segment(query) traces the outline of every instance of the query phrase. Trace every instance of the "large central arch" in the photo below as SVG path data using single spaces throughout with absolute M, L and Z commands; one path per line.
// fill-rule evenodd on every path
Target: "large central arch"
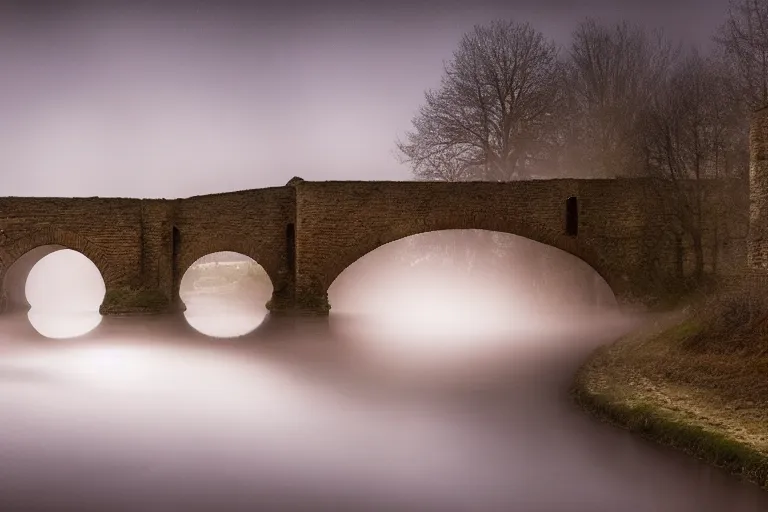
M 577 236 L 570 236 L 534 222 L 511 219 L 490 218 L 484 215 L 458 213 L 440 218 L 436 217 L 414 220 L 401 224 L 393 221 L 386 228 L 366 233 L 360 233 L 357 242 L 326 257 L 318 271 L 321 286 L 327 300 L 328 289 L 338 276 L 350 265 L 370 252 L 388 243 L 417 234 L 446 230 L 476 229 L 506 233 L 522 237 L 554 247 L 579 258 L 595 270 L 606 282 L 618 300 L 624 289 L 624 275 L 612 267 L 597 249 Z

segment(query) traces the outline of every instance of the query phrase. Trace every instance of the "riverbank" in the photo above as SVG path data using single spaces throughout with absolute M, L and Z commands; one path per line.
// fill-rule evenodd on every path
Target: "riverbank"
M 758 300 L 744 293 L 731 293 L 679 312 L 663 315 L 652 325 L 597 350 L 578 371 L 572 389 L 573 396 L 582 407 L 602 420 L 627 429 L 656 442 L 679 449 L 768 489 L 768 321 L 766 300 Z

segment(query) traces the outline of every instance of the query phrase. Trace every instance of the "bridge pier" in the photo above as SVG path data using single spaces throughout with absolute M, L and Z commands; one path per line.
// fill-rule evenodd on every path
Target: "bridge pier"
M 159 314 L 170 313 L 174 312 L 174 306 L 167 296 L 159 289 L 143 288 L 135 288 L 127 286 L 125 287 L 108 287 L 103 301 L 99 310 L 100 314 L 107 316 L 117 316 Z
M 676 199 L 676 189 L 647 179 L 605 180 L 556 179 L 498 183 L 394 182 L 305 182 L 295 179 L 287 186 L 169 200 L 110 198 L 34 198 L 0 197 L 0 280 L 11 265 L 38 247 L 56 245 L 79 251 L 93 262 L 102 274 L 108 291 L 99 310 L 105 316 L 157 314 L 176 314 L 187 309 L 176 295 L 183 273 L 198 257 L 218 251 L 236 251 L 263 264 L 275 288 L 267 307 L 274 316 L 327 317 L 330 311 L 327 290 L 335 278 L 357 259 L 386 244 L 419 233 L 452 229 L 478 229 L 513 234 L 560 249 L 581 259 L 605 277 L 620 302 L 651 302 L 683 289 L 677 284 L 694 252 L 679 240 L 677 226 L 667 211 L 667 201 Z M 737 180 L 705 180 L 706 194 L 726 207 L 723 214 L 706 216 L 706 253 L 712 272 L 736 272 L 747 265 L 768 269 L 768 177 L 768 108 L 754 115 L 752 134 L 751 212 L 748 206 L 749 190 Z M 0 291 L 0 307 L 16 298 L 9 288 L 5 299 Z
M 327 297 L 327 293 L 320 295 L 307 295 L 295 294 L 291 291 L 286 290 L 285 292 L 273 292 L 272 298 L 267 304 L 267 308 L 273 316 L 319 317 L 324 316 L 328 316 L 330 309 L 330 305 Z
M 187 310 L 186 306 L 178 296 L 172 301 L 159 289 L 123 287 L 108 288 L 99 311 L 104 316 L 115 316 L 167 314 L 181 314 Z M 266 305 L 271 317 L 315 317 L 328 316 L 330 308 L 327 297 L 327 293 L 297 299 L 292 286 L 287 286 L 273 291 L 271 298 Z
M 180 298 L 181 297 L 176 297 L 171 303 L 169 309 L 169 313 L 174 314 L 183 314 L 188 309 L 184 303 Z

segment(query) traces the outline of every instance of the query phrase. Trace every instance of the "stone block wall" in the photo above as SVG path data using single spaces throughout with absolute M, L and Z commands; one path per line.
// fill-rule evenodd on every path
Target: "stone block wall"
M 173 264 L 173 298 L 178 302 L 178 290 L 184 273 L 198 258 L 214 252 L 231 251 L 240 253 L 252 258 L 263 267 L 271 279 L 274 291 L 270 307 L 273 311 L 293 307 L 293 272 L 288 269 L 288 252 L 286 236 L 289 224 L 295 223 L 295 197 L 293 187 L 286 186 L 196 197 L 175 201 L 172 224 L 166 232 L 169 236 L 168 249 L 173 254 L 173 228 L 176 228 L 176 246 Z
M 137 285 L 141 282 L 141 201 L 137 199 L 105 198 L 23 198 L 8 197 L 0 199 L 0 278 L 4 277 L 9 266 L 19 258 L 33 248 L 46 245 L 58 245 L 79 251 L 92 260 L 102 273 L 108 292 Z
M 335 278 L 356 260 L 382 245 L 413 234 L 446 229 L 483 229 L 514 234 L 559 248 L 584 260 L 606 280 L 620 300 L 642 300 L 665 293 L 690 266 L 692 249 L 675 236 L 675 220 L 664 200 L 671 193 L 648 180 L 542 180 L 504 183 L 368 182 L 306 182 L 295 178 L 287 186 L 170 200 L 87 198 L 0 198 L 0 278 L 14 261 L 37 246 L 58 245 L 81 251 L 97 265 L 105 280 L 108 292 L 101 309 L 104 314 L 153 313 L 184 309 L 177 294 L 183 273 L 197 259 L 213 252 L 232 251 L 251 257 L 264 267 L 275 289 L 269 305 L 272 311 L 328 313 L 327 290 Z M 746 266 L 748 190 L 743 184 L 718 182 L 706 185 L 706 192 L 728 207 L 706 217 L 705 247 L 710 269 L 742 269 Z M 566 200 L 577 198 L 578 232 L 574 237 L 566 234 Z
M 650 294 L 664 292 L 657 287 L 673 285 L 677 278 L 676 249 L 670 227 L 670 215 L 663 207 L 656 185 L 647 180 L 538 180 L 507 183 L 345 182 L 305 182 L 297 186 L 297 294 L 311 308 L 327 308 L 327 289 L 336 277 L 353 262 L 380 245 L 417 233 L 443 229 L 486 229 L 514 234 L 559 248 L 582 259 L 602 275 L 620 299 L 642 300 Z M 579 230 L 576 238 L 565 234 L 566 199 L 577 197 Z M 730 265 L 742 266 L 743 251 L 725 251 L 719 242 L 710 241 L 710 249 Z M 712 184 L 713 194 L 722 194 L 726 202 L 736 204 L 746 196 L 746 190 Z M 736 247 L 746 244 L 743 231 L 727 242 Z M 724 220 L 712 215 L 707 221 L 715 223 Z M 684 257 L 689 257 L 690 248 L 683 247 Z

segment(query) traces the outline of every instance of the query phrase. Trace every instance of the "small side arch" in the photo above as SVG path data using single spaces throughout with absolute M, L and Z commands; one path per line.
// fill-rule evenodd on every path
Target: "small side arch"
M 24 265 L 27 272 L 43 257 L 58 250 L 69 249 L 80 253 L 87 257 L 98 269 L 107 287 L 119 279 L 120 274 L 108 264 L 108 259 L 102 249 L 77 233 L 53 227 L 38 230 L 7 243 L 0 254 L 0 312 L 4 311 L 9 305 L 9 300 L 17 298 L 6 296 L 6 279 L 8 272 L 14 264 L 23 259 L 24 256 L 37 249 L 50 246 L 53 250 L 41 252 L 34 260 Z
M 102 249 L 84 237 L 76 233 L 53 227 L 38 230 L 28 235 L 19 238 L 5 245 L 4 254 L 0 253 L 0 283 L 4 278 L 6 272 L 14 262 L 29 251 L 42 246 L 59 246 L 79 252 L 91 260 L 100 272 L 107 286 L 111 283 L 118 281 L 121 274 L 110 266 L 108 258 Z
M 19 310 L 28 310 L 31 306 L 26 295 L 26 284 L 29 276 L 32 270 L 41 260 L 49 255 L 62 250 L 66 250 L 65 247 L 58 245 L 44 245 L 33 248 L 16 259 L 12 264 L 8 266 L 4 276 L 0 284 L 2 288 L 2 300 L 0 300 L 0 311 L 5 312 L 11 312 Z
M 273 289 L 277 289 L 279 285 L 283 282 L 282 275 L 279 270 L 279 263 L 273 258 L 268 257 L 258 246 L 244 242 L 234 242 L 228 243 L 214 242 L 212 243 L 196 245 L 192 247 L 184 247 L 174 264 L 177 265 L 174 282 L 174 299 L 181 305 L 180 289 L 182 278 L 189 268 L 199 259 L 207 255 L 222 252 L 232 252 L 241 254 L 250 258 L 263 267 L 272 284 Z

